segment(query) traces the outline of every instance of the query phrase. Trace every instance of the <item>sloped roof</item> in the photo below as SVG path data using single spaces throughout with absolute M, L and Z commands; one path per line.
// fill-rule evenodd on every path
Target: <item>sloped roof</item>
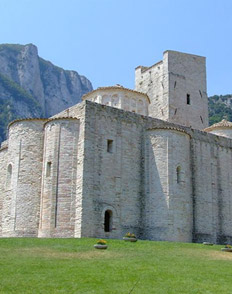
M 232 128 L 232 122 L 228 121 L 225 119 L 223 119 L 223 120 L 217 123 L 216 123 L 209 127 L 205 129 L 204 130 L 204 131 L 209 132 L 214 129 L 225 128 Z

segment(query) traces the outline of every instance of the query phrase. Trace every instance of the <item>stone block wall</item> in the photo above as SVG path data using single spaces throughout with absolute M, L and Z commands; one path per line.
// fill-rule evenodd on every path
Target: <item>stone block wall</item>
M 190 163 L 190 136 L 186 133 L 170 129 L 158 129 L 148 129 L 146 133 L 145 172 L 145 188 L 146 192 L 145 197 L 145 204 L 144 216 L 145 220 L 144 227 L 144 239 L 191 242 L 192 238 L 192 193 Z
M 141 177 L 142 172 L 141 165 L 141 146 L 142 140 L 143 120 L 141 116 L 132 113 L 114 109 L 106 106 L 96 105 L 90 102 L 86 103 L 85 141 L 83 181 L 82 224 L 82 236 L 121 238 L 128 231 L 139 233 L 140 222 Z M 108 209 L 112 215 L 112 222 L 110 232 L 105 232 L 105 213 Z M 110 150 L 108 143 L 112 144 Z
M 25 236 L 37 236 L 38 230 L 41 184 L 42 162 L 43 138 L 43 127 L 44 121 L 33 119 L 31 120 L 27 120 L 17 121 L 10 125 L 7 155 L 7 161 L 5 168 L 6 178 L 4 195 L 2 207 L 2 237 Z
M 149 106 L 149 116 L 196 129 L 202 130 L 208 126 L 208 102 L 206 84 L 206 71 L 205 58 L 198 56 L 169 50 L 164 52 L 163 56 L 163 60 L 150 67 L 146 67 L 140 66 L 136 68 L 135 75 L 135 89 L 147 94 L 151 100 L 151 104 Z
M 231 147 L 217 144 L 218 136 L 213 136 L 215 142 L 208 140 L 207 141 L 193 140 L 192 145 L 193 169 L 194 191 L 193 197 L 194 201 L 194 231 L 193 240 L 197 242 L 207 241 L 222 244 L 226 242 L 230 243 L 232 239 L 231 219 L 232 211 L 231 205 L 232 201 L 231 188 L 232 177 L 230 171 L 232 168 L 232 151 Z
M 3 143 L 0 150 L 0 238 L 2 235 L 2 216 L 3 204 L 5 193 L 6 184 L 7 170 L 7 156 L 8 146 L 4 146 L 3 148 Z
M 121 87 L 122 86 L 114 86 L 112 87 L 107 87 L 99 88 L 96 90 L 83 96 L 83 100 L 86 100 L 117 108 L 141 114 L 142 115 L 148 115 L 148 106 L 150 102 L 148 96 L 142 93 Z
M 70 118 L 62 119 L 57 119 L 49 121 L 45 126 L 45 134 L 43 158 L 42 186 L 41 199 L 40 224 L 39 237 L 74 237 L 76 212 L 75 214 L 76 198 L 76 188 L 77 172 L 78 150 L 79 128 L 79 120 Z
M 148 112 L 149 116 L 165 120 L 168 120 L 169 107 L 168 106 L 168 77 L 166 73 L 167 71 L 167 64 L 162 61 L 157 63 L 150 67 L 146 67 L 142 66 L 137 67 L 135 71 L 135 90 L 145 93 L 150 97 L 150 103 Z
M 208 241 L 218 243 L 232 243 L 232 199 L 230 191 L 232 190 L 232 140 L 230 139 L 161 120 L 94 103 L 89 101 L 85 101 L 79 105 L 74 106 L 48 120 L 26 120 L 16 121 L 10 125 L 8 144 L 4 143 L 0 150 L 0 236 L 7 237 L 27 236 L 52 237 L 86 237 L 121 238 L 129 230 L 144 239 L 195 242 Z
M 175 123 L 201 130 L 208 126 L 208 102 L 206 84 L 206 72 L 205 57 L 188 54 L 172 51 L 167 51 L 163 54 L 167 59 L 168 66 L 169 86 L 169 121 Z

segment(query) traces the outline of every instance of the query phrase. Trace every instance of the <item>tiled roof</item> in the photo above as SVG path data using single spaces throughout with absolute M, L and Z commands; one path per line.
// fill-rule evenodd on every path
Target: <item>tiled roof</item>
M 20 119 L 16 119 L 12 121 L 8 124 L 8 128 L 13 124 L 17 122 L 26 121 L 36 121 L 41 120 L 42 121 L 46 121 L 49 119 L 43 118 L 24 118 Z
M 191 138 L 191 135 L 185 130 L 181 128 L 172 126 L 157 126 L 153 127 L 148 127 L 146 130 L 150 131 L 148 130 L 161 129 L 173 130 L 177 131 L 182 132 L 190 136 Z
M 232 122 L 226 121 L 228 120 L 223 119 L 223 120 L 217 123 L 216 123 L 209 127 L 205 129 L 204 130 L 204 131 L 209 132 L 214 129 L 223 128 L 231 128 L 232 126 Z

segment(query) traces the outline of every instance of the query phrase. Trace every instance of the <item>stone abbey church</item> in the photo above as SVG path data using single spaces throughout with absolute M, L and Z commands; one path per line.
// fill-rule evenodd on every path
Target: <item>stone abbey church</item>
M 232 123 L 225 120 L 208 128 L 208 103 L 206 85 L 206 69 L 204 57 L 167 50 L 163 55 L 163 60 L 149 67 L 139 66 L 135 72 L 135 90 L 127 89 L 120 86 L 102 87 L 83 96 L 83 102 L 47 119 L 25 119 L 13 121 L 9 126 L 9 139 L 1 144 L 0 155 L 0 237 L 87 237 L 120 238 L 128 231 L 135 233 L 141 239 L 193 242 L 207 241 L 217 243 L 232 242 Z

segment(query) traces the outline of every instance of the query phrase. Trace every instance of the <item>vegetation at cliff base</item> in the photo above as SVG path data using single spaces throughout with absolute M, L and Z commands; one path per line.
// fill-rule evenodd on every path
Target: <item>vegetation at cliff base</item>
M 41 112 L 41 107 L 36 99 L 18 84 L 16 83 L 5 75 L 4 75 L 0 73 L 0 83 L 5 89 L 11 93 L 13 99 L 17 101 L 23 101 L 29 105 L 33 110 L 33 107 L 36 111 L 38 108 Z
M 226 120 L 232 121 L 232 103 L 231 105 L 232 99 L 232 95 L 216 95 L 209 97 L 209 125 L 219 122 L 223 119 L 228 119 Z
M 61 239 L 5 238 L 0 240 L 0 293 L 47 293 L 110 294 L 130 293 L 135 294 L 149 293 L 170 294 L 210 294 L 217 293 L 230 294 L 232 287 L 232 253 L 223 252 L 219 251 L 222 246 L 205 246 L 201 244 L 172 243 L 168 242 L 139 241 L 135 243 L 127 242 L 120 240 L 107 240 L 108 250 L 97 250 L 93 246 L 98 240 L 89 238 L 79 239 Z
M 16 115 L 12 106 L 12 103 L 9 101 L 5 101 L 0 99 L 0 136 L 0 142 L 4 140 L 6 140 L 5 139 L 7 135 L 7 127 L 10 122 L 15 119 L 16 119 Z

